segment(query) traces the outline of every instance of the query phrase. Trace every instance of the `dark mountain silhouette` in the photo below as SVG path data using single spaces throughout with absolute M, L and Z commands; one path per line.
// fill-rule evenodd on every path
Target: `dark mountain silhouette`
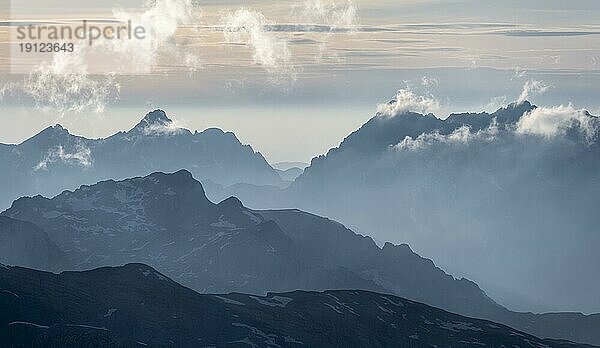
M 180 282 L 201 292 L 216 292 L 239 291 L 254 293 L 299 289 L 321 289 L 355 287 L 373 290 L 384 289 L 341 266 L 325 267 L 298 252 L 293 240 L 275 223 L 246 208 L 234 197 L 215 205 L 207 199 L 201 184 L 188 171 L 179 171 L 171 175 L 155 173 L 146 177 L 117 182 L 110 180 L 73 191 L 66 191 L 52 200 L 39 196 L 17 200 L 3 215 L 15 217 L 41 225 L 67 255 L 73 268 L 86 269 L 108 265 L 119 265 L 133 261 L 148 263 Z
M 243 294 L 213 295 L 201 295 L 174 282 L 155 270 L 143 264 L 130 264 L 117 268 L 104 268 L 83 272 L 45 273 L 24 268 L 0 266 L 0 345 L 36 347 L 92 346 L 115 347 L 146 346 L 173 346 L 182 347 L 215 346 L 295 347 L 299 346 L 322 347 L 450 346 L 455 347 L 490 346 L 549 347 L 585 347 L 580 345 L 562 341 L 543 340 L 500 324 L 461 316 L 398 297 L 363 291 L 344 291 L 272 293 L 260 297 Z
M 580 342 L 600 342 L 596 328 L 600 323 L 600 317 L 575 314 L 537 315 L 511 312 L 492 301 L 475 283 L 465 279 L 457 280 L 436 267 L 433 262 L 417 255 L 406 245 L 378 247 L 371 238 L 358 235 L 336 222 L 297 210 L 279 210 L 259 211 L 246 208 L 237 198 L 229 198 L 216 205 L 208 200 L 200 183 L 186 170 L 171 174 L 155 173 L 148 176 L 118 181 L 111 180 L 65 192 L 51 199 L 38 196 L 19 199 L 2 215 L 27 221 L 43 227 L 50 237 L 65 253 L 70 265 L 67 269 L 86 269 L 137 262 L 148 264 L 184 285 L 203 293 L 239 292 L 261 294 L 272 291 L 343 289 L 360 289 L 394 294 L 461 314 L 498 321 L 539 336 L 574 340 Z
M 193 132 L 176 126 L 162 110 L 156 110 L 146 115 L 137 125 L 127 132 L 120 132 L 105 139 L 88 139 L 73 135 L 59 125 L 47 128 L 35 136 L 17 145 L 0 145 L 0 171 L 4 174 L 0 183 L 0 206 L 7 206 L 13 200 L 25 194 L 40 194 L 54 195 L 65 189 L 71 189 L 84 184 L 91 184 L 101 180 L 116 179 L 148 174 L 155 171 L 173 171 L 183 168 L 189 169 L 199 180 L 209 180 L 222 185 L 230 185 L 240 183 L 279 185 L 284 184 L 277 172 L 269 165 L 261 154 L 256 152 L 248 145 L 242 145 L 233 133 L 226 133 L 218 129 L 208 129 L 202 132 Z
M 262 209 L 281 208 L 298 208 L 341 221 L 358 231 L 366 231 L 376 240 L 408 244 L 422 254 L 434 257 L 436 263 L 451 272 L 477 280 L 495 300 L 512 308 L 539 311 L 566 311 L 575 309 L 586 312 L 600 312 L 600 279 L 595 265 L 600 264 L 600 234 L 596 233 L 600 218 L 596 212 L 600 197 L 599 124 L 598 118 L 571 108 L 539 108 L 526 102 L 510 105 L 494 113 L 454 114 L 445 119 L 409 112 L 393 116 L 378 114 L 324 156 L 317 157 L 298 179 L 287 189 L 249 185 L 236 185 L 220 190 L 209 190 L 212 200 L 234 194 L 249 206 Z M 536 118 L 525 120 L 524 114 L 535 112 Z

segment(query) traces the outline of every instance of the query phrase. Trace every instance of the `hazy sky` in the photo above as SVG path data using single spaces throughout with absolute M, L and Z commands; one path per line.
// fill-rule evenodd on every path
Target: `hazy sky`
M 294 160 L 309 161 L 311 157 L 323 153 L 372 116 L 378 103 L 387 102 L 401 87 L 440 101 L 437 115 L 444 116 L 449 112 L 491 110 L 517 99 L 527 81 L 539 81 L 545 88 L 528 96 L 534 103 L 552 105 L 571 103 L 599 114 L 600 40 L 600 2 L 591 0 L 536 0 L 524 1 L 508 0 L 340 1 L 318 0 L 279 1 L 220 1 L 160 0 L 149 4 L 144 1 L 106 1 L 102 7 L 92 0 L 63 0 L 57 1 L 14 0 L 10 10 L 4 9 L 6 21 L 0 24 L 2 53 L 0 83 L 1 121 L 0 142 L 19 142 L 48 125 L 59 122 L 76 134 L 98 137 L 131 127 L 150 109 L 163 108 L 181 124 L 193 129 L 218 127 L 235 132 L 243 142 L 250 143 L 271 161 Z M 92 55 L 81 58 L 81 53 L 50 62 L 32 76 L 9 73 L 9 64 L 23 64 L 23 60 L 10 60 L 8 49 L 10 21 L 61 21 L 77 19 L 103 20 L 131 18 L 144 24 L 155 35 L 142 46 L 109 47 L 108 53 L 127 67 L 115 67 L 112 75 L 82 73 L 83 67 L 92 72 L 106 61 Z

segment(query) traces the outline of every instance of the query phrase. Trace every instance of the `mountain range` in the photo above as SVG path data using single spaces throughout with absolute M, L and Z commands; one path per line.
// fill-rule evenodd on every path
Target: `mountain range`
M 18 197 L 30 194 L 40 194 L 55 195 L 63 190 L 108 179 L 117 179 L 149 174 L 155 171 L 174 171 L 185 167 L 200 179 L 227 186 L 238 183 L 281 186 L 285 184 L 276 170 L 271 167 L 260 153 L 254 151 L 250 146 L 241 144 L 234 134 L 213 128 L 196 133 L 179 127 L 160 109 L 147 114 L 140 122 L 127 132 L 120 132 L 104 139 L 89 139 L 71 134 L 60 125 L 49 127 L 18 145 L 0 144 L 0 170 L 3 174 L 0 184 L 0 206 L 5 207 Z
M 221 190 L 208 189 L 209 197 L 218 200 L 233 194 L 253 209 L 297 208 L 341 221 L 356 231 L 370 234 L 375 240 L 409 244 L 418 253 L 429 256 L 450 273 L 474 279 L 496 300 L 516 310 L 600 312 L 600 280 L 596 265 L 600 264 L 600 235 L 598 231 L 600 217 L 596 212 L 600 195 L 599 119 L 584 111 L 568 106 L 545 108 L 523 102 L 512 104 L 493 113 L 475 113 L 453 114 L 444 119 L 402 110 L 394 114 L 380 112 L 325 155 L 314 158 L 310 166 L 287 188 L 246 184 L 237 184 Z M 391 101 L 387 109 L 394 109 L 396 101 Z
M 12 253 L 21 257 L 16 261 L 34 263 L 40 268 L 54 271 L 91 269 L 104 266 L 117 266 L 132 262 L 148 264 L 172 279 L 201 293 L 217 293 L 240 292 L 262 296 L 271 291 L 346 289 L 375 291 L 384 294 L 393 294 L 463 315 L 496 321 L 537 336 L 600 344 L 600 334 L 595 330 L 600 324 L 600 315 L 586 316 L 575 313 L 537 315 L 511 312 L 493 301 L 473 282 L 466 279 L 456 279 L 435 266 L 432 261 L 419 256 L 406 245 L 385 244 L 383 248 L 378 247 L 371 238 L 358 235 L 337 222 L 298 210 L 255 210 L 247 208 L 236 198 L 231 197 L 216 204 L 207 199 L 201 183 L 195 180 L 190 172 L 182 170 L 171 174 L 158 173 L 119 181 L 109 180 L 63 193 L 51 199 L 40 196 L 19 198 L 1 215 L 9 226 L 21 224 L 33 230 L 16 238 L 14 234 L 0 232 L 17 239 Z M 38 250 L 58 250 L 64 263 L 40 265 Z M 36 249 L 28 247 L 39 240 L 47 244 Z M 32 235 L 32 243 L 18 242 L 21 237 Z M 0 262 L 11 263 L 3 258 Z
M 563 341 L 543 340 L 500 324 L 464 317 L 395 296 L 355 290 L 315 292 L 297 291 L 286 293 L 270 293 L 265 296 L 256 296 L 244 294 L 202 295 L 180 285 L 152 268 L 142 264 L 129 264 L 118 268 L 103 268 L 82 272 L 46 273 L 25 268 L 0 266 L 0 345 L 7 347 L 138 347 L 142 346 L 163 347 L 297 347 L 301 346 L 318 347 L 470 347 L 474 346 L 507 347 L 592 347 Z

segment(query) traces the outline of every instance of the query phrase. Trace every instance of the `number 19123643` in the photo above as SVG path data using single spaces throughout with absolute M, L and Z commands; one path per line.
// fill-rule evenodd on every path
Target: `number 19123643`
M 73 43 L 19 43 L 19 48 L 21 53 L 51 53 L 66 52 L 70 53 L 74 52 L 75 47 Z

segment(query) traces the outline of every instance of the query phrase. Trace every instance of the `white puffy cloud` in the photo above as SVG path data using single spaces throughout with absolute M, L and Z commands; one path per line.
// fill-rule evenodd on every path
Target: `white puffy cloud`
M 241 42 L 248 45 L 252 49 L 253 55 L 254 63 L 260 65 L 268 72 L 274 75 L 276 81 L 281 76 L 287 75 L 295 79 L 295 68 L 292 63 L 292 54 L 289 48 L 288 41 L 282 37 L 278 37 L 277 33 L 266 30 L 266 26 L 273 24 L 260 12 L 245 8 L 240 8 L 233 12 L 228 14 L 222 18 L 225 40 L 230 43 L 237 43 Z
M 440 108 L 439 102 L 432 96 L 417 95 L 409 88 L 399 89 L 392 101 L 386 104 L 380 104 L 377 108 L 377 113 L 380 115 L 392 117 L 398 115 L 408 112 L 415 112 L 423 114 L 427 114 L 435 111 Z
M 553 87 L 553 86 L 545 84 L 543 81 L 533 80 L 535 79 L 529 79 L 524 85 L 522 91 L 517 100 L 517 103 L 522 103 L 527 100 L 534 95 L 539 95 L 545 93 L 549 89 Z
M 508 105 L 508 100 L 506 95 L 502 96 L 499 96 L 491 98 L 489 102 L 485 105 L 484 109 L 488 112 L 492 112 L 496 111 L 501 108 L 506 107 L 507 103 Z
M 294 81 L 300 68 L 293 61 L 293 57 L 290 47 L 290 34 L 299 32 L 308 33 L 319 38 L 314 41 L 317 46 L 316 60 L 322 60 L 328 44 L 328 40 L 332 33 L 340 31 L 347 33 L 355 31 L 359 20 L 356 6 L 350 1 L 339 3 L 332 0 L 307 0 L 301 6 L 293 7 L 287 23 L 276 23 L 266 18 L 262 13 L 252 9 L 242 7 L 223 16 L 221 22 L 226 42 L 231 43 L 242 43 L 248 45 L 252 50 L 254 63 L 263 67 L 271 75 L 272 81 L 281 82 L 281 77 L 291 77 Z M 336 52 L 327 54 L 328 58 L 339 61 Z
M 316 24 L 323 24 L 329 26 L 331 30 L 342 28 L 351 29 L 358 24 L 357 8 L 351 0 L 341 4 L 331 0 L 308 0 L 298 9 L 294 10 L 292 14 L 294 18 L 298 18 L 306 22 Z
M 403 151 L 415 151 L 422 150 L 437 144 L 466 145 L 473 141 L 481 141 L 490 142 L 496 139 L 499 132 L 497 124 L 495 122 L 487 128 L 473 133 L 468 126 L 461 126 L 448 135 L 443 135 L 438 132 L 428 133 L 424 133 L 415 138 L 408 136 L 399 143 L 393 147 L 396 149 Z
M 421 81 L 421 85 L 426 88 L 429 89 L 437 88 L 439 86 L 439 82 L 436 78 L 432 78 L 425 76 L 423 76 Z
M 43 160 L 38 163 L 33 169 L 35 171 L 44 170 L 48 171 L 48 165 L 57 162 L 61 162 L 65 164 L 74 165 L 79 166 L 84 169 L 90 168 L 93 164 L 93 159 L 89 148 L 82 144 L 76 144 L 74 152 L 69 152 L 64 149 L 63 146 L 58 146 L 50 149 Z
M 575 109 L 571 104 L 566 106 L 562 105 L 553 107 L 539 107 L 523 115 L 518 122 L 516 130 L 517 134 L 524 134 L 541 136 L 547 138 L 552 138 L 564 135 L 570 127 L 578 127 L 582 134 L 589 140 L 593 138 L 597 131 L 597 129 L 594 118 L 589 115 L 587 111 Z
M 9 85 L 11 92 L 19 92 L 32 98 L 39 107 L 52 109 L 60 113 L 89 111 L 102 112 L 108 103 L 118 98 L 120 90 L 119 76 L 131 74 L 149 74 L 163 56 L 168 58 L 171 64 L 179 64 L 194 70 L 201 66 L 199 58 L 188 50 L 184 50 L 176 45 L 175 36 L 179 26 L 187 24 L 196 18 L 194 7 L 191 0 L 157 0 L 150 3 L 149 7 L 141 12 L 130 12 L 122 10 L 115 10 L 114 15 L 117 20 L 123 23 L 131 22 L 133 26 L 142 26 L 145 30 L 145 39 L 112 39 L 100 38 L 89 45 L 86 39 L 77 41 L 74 52 L 63 52 L 55 53 L 51 60 L 43 62 L 34 68 L 22 82 Z
M 527 71 L 522 69 L 521 68 L 517 66 L 515 69 L 513 76 L 512 75 L 511 80 L 517 79 L 524 78 L 527 76 Z
M 41 107 L 54 109 L 60 113 L 69 112 L 80 112 L 86 110 L 91 110 L 102 113 L 106 104 L 118 96 L 120 87 L 113 74 L 107 74 L 103 76 L 93 77 L 88 73 L 88 68 L 81 55 L 66 53 L 56 53 L 51 63 L 43 62 L 32 71 L 18 87 L 24 94 L 29 96 Z
M 224 35 L 227 42 L 232 43 L 236 43 L 241 42 L 250 46 L 253 52 L 253 59 L 255 64 L 259 64 L 270 73 L 277 75 L 289 75 L 295 78 L 294 66 L 291 62 L 291 52 L 289 48 L 288 43 L 284 38 L 278 37 L 276 33 L 266 30 L 265 26 L 273 24 L 261 13 L 254 10 L 244 8 L 240 8 L 234 12 L 228 14 L 222 18 Z
M 140 40 L 102 40 L 97 45 L 100 50 L 109 50 L 122 65 L 115 67 L 126 73 L 151 72 L 152 67 L 159 63 L 159 58 L 163 56 L 168 57 L 171 64 L 181 64 L 187 66 L 190 70 L 195 70 L 201 66 L 199 57 L 188 50 L 184 49 L 175 44 L 175 35 L 180 26 L 197 22 L 201 15 L 194 6 L 192 0 L 157 0 L 143 12 L 134 12 L 122 10 L 113 10 L 114 17 L 121 22 L 126 23 L 130 21 L 136 26 L 142 26 L 145 30 L 145 38 Z
M 174 135 L 180 134 L 185 132 L 185 128 L 173 121 L 169 122 L 156 122 L 146 125 L 143 129 L 144 135 L 149 136 Z
M 303 5 L 292 10 L 291 20 L 323 26 L 324 31 L 319 31 L 319 37 L 317 46 L 318 50 L 315 57 L 317 61 L 322 61 L 326 56 L 328 60 L 336 62 L 343 62 L 344 60 L 335 52 L 331 52 L 325 53 L 328 49 L 328 41 L 333 32 L 342 31 L 349 33 L 355 32 L 359 22 L 358 11 L 357 6 L 351 1 L 339 3 L 333 0 L 306 0 Z

